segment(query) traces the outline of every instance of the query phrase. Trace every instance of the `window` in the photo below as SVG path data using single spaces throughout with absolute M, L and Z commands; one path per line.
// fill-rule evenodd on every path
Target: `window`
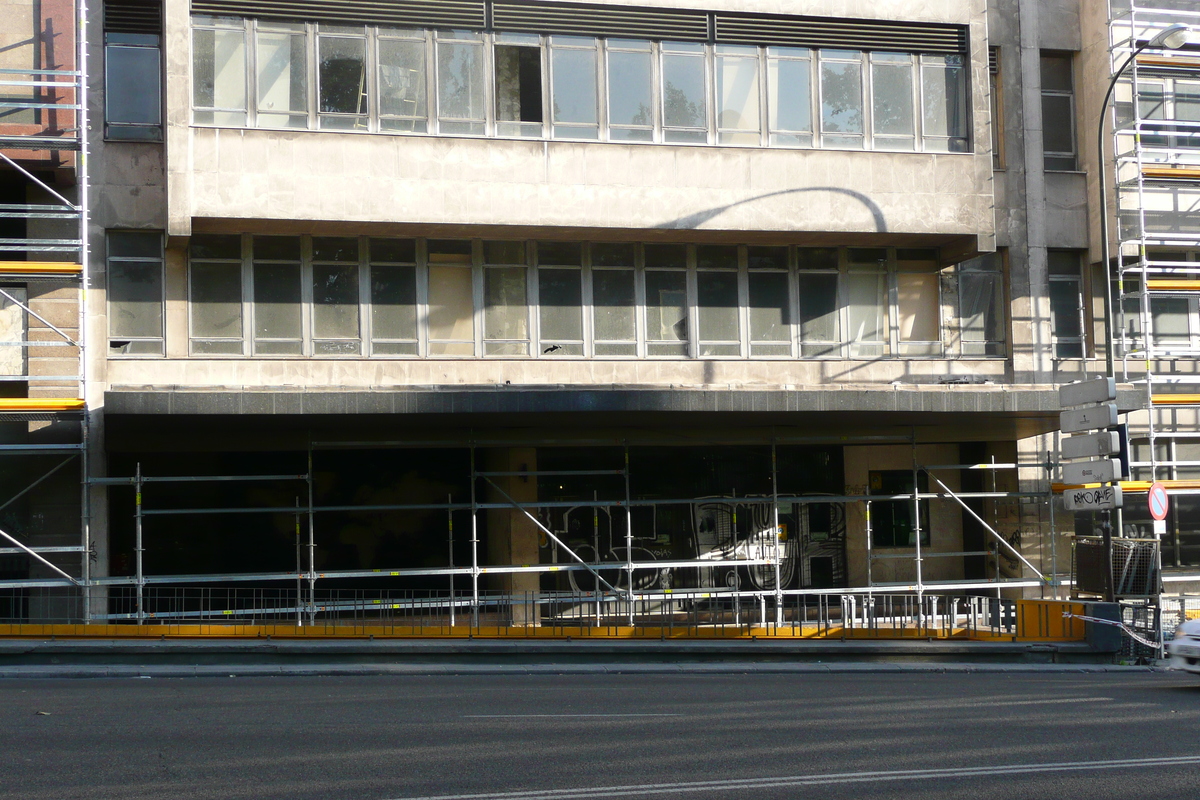
M 553 36 L 550 40 L 550 59 L 552 92 L 551 107 L 552 135 L 556 138 L 599 139 L 598 84 L 598 59 L 597 40 L 588 38 Z
M 993 47 L 989 49 L 989 87 L 990 125 L 993 165 L 993 169 L 1003 169 L 1005 164 L 1004 153 L 1004 128 L 1003 109 L 1001 53 L 1000 48 Z
M 938 255 L 936 250 L 897 249 L 896 255 L 895 290 L 896 327 L 899 355 L 936 355 L 941 353 L 940 311 L 941 307 Z
M 373 355 L 401 355 L 414 356 L 418 354 L 418 325 L 417 262 L 416 242 L 412 240 L 372 238 L 369 242 L 369 250 L 371 351 Z
M 761 141 L 759 71 L 758 48 L 754 47 L 720 45 L 715 48 L 716 106 L 718 142 L 724 144 L 739 144 L 758 145 Z
M 359 241 L 352 237 L 313 237 L 312 242 L 312 312 L 311 316 L 313 351 L 315 355 L 361 355 Z
M 1049 292 L 1051 323 L 1054 340 L 1055 358 L 1082 358 L 1084 354 L 1083 331 L 1084 300 L 1079 254 L 1073 251 L 1052 251 L 1048 252 Z
M 638 305 L 635 276 L 635 244 L 594 244 L 591 248 L 591 263 L 594 351 L 596 356 L 636 356 L 638 352 L 636 310 Z
M 1075 119 L 1072 55 L 1043 52 L 1040 59 L 1041 69 L 1042 115 L 1044 165 L 1046 170 L 1076 170 L 1076 152 Z
M 482 34 L 466 32 L 440 32 L 435 33 L 437 58 L 437 87 L 439 132 L 446 134 L 472 134 L 481 135 L 486 132 L 485 60 Z
M 666 142 L 703 143 L 707 141 L 708 115 L 705 66 L 706 66 L 705 45 L 664 41 L 661 45 L 662 101 L 663 135 Z
M 859 148 L 863 146 L 863 102 L 862 53 L 857 51 L 833 50 L 823 50 L 819 52 L 821 68 L 820 90 L 821 126 L 821 141 L 824 146 Z
M 529 323 L 528 274 L 524 241 L 503 242 L 484 242 L 484 355 L 529 356 Z
M 805 356 L 838 356 L 842 355 L 838 288 L 839 280 L 839 251 L 835 248 L 802 248 L 797 251 L 799 294 L 799 314 L 801 341 L 801 354 Z
M 497 34 L 494 51 L 495 68 L 497 135 L 543 137 L 543 110 L 542 71 L 540 37 L 526 34 Z
M 687 248 L 682 245 L 653 244 L 644 246 L 646 270 L 644 274 L 647 356 L 685 356 L 689 354 L 689 338 L 687 284 Z
M 699 353 L 701 357 L 741 355 L 740 308 L 745 304 L 739 300 L 738 248 L 734 246 L 701 245 L 696 247 L 696 300 Z
M 917 529 L 919 528 L 921 546 L 930 545 L 930 502 L 922 498 L 914 504 L 912 499 L 886 501 L 880 500 L 871 501 L 871 542 L 874 547 L 888 548 L 899 547 L 907 548 L 917 546 Z M 911 495 L 914 490 L 914 473 L 910 470 L 869 471 L 870 495 Z M 915 483 L 919 493 L 928 493 L 928 475 L 922 471 Z
M 847 270 L 845 274 L 847 318 L 847 334 L 850 358 L 871 358 L 886 354 L 888 337 L 887 272 L 888 253 L 884 248 L 851 248 L 847 253 Z
M 649 142 L 653 140 L 655 124 L 652 47 L 649 41 L 609 39 L 606 46 L 607 58 L 607 74 L 609 138 L 613 140 Z
M 925 151 L 964 152 L 968 150 L 967 128 L 968 112 L 965 73 L 962 56 L 955 55 L 947 56 L 922 55 L 920 58 L 923 102 L 923 131 L 924 147 Z
M 914 109 L 915 93 L 913 74 L 913 55 L 898 53 L 871 53 L 872 107 L 872 131 L 874 148 L 880 150 L 916 150 Z
M 193 235 L 190 246 L 189 283 L 190 336 L 192 355 L 244 355 L 243 310 L 243 274 L 242 237 L 235 235 Z
M 236 19 L 195 17 L 193 21 L 193 94 L 194 118 L 197 124 L 206 124 L 239 127 L 247 125 L 247 89 L 245 30 L 241 21 Z
M 790 145 L 811 146 L 813 142 L 812 129 L 811 51 L 807 49 L 770 47 L 767 51 L 768 77 L 768 112 L 769 142 L 773 145 Z
M 125 355 L 163 355 L 163 246 L 161 233 L 109 231 L 107 237 L 107 291 L 110 353 Z
M 1191 135 L 1174 136 L 1146 133 L 1142 135 L 1142 146 L 1153 148 L 1200 149 L 1200 136 L 1196 135 L 1197 128 L 1195 123 L 1200 122 L 1200 81 L 1166 77 L 1138 80 L 1138 116 L 1140 120 L 1157 123 L 1147 127 L 1165 133 L 1178 132 Z M 1193 124 L 1180 126 L 1165 124 L 1170 121 L 1179 121 Z M 1156 156 L 1148 154 L 1151 159 L 1166 160 L 1166 154 Z
M 791 332 L 792 316 L 789 286 L 788 251 L 786 247 L 752 246 L 747 248 L 750 356 L 787 357 L 792 355 Z
M 380 30 L 377 42 L 378 54 L 379 130 L 421 133 L 427 132 L 427 88 L 426 45 L 424 32 L 385 28 Z
M 441 240 L 428 240 L 428 310 L 427 315 L 429 356 L 473 356 L 475 352 L 474 321 L 474 305 L 472 245 L 471 241 Z
M 253 350 L 256 355 L 303 355 L 302 290 L 300 239 L 282 236 L 254 236 L 253 241 L 252 285 L 254 332 Z
M 367 41 L 365 28 L 320 25 L 318 38 L 318 70 L 319 126 L 323 129 L 368 129 L 367 55 Z
M 292 128 L 308 128 L 308 84 L 306 27 L 303 23 L 259 22 L 256 28 L 257 87 L 256 96 L 257 124 L 263 127 Z
M 999 253 L 985 254 L 957 265 L 956 270 L 958 282 L 958 315 L 960 326 L 961 350 L 963 355 L 990 356 L 1004 355 L 1003 274 L 1002 268 L 1003 260 Z
M 105 137 L 109 139 L 157 141 L 162 140 L 161 57 L 160 38 L 159 34 L 105 32 Z
M 538 244 L 538 298 L 540 347 L 543 354 L 584 356 L 582 277 L 582 244 L 573 242 L 543 242 Z

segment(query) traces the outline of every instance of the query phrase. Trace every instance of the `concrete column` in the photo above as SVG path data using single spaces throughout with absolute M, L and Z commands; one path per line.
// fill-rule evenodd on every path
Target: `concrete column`
M 487 510 L 487 565 L 533 565 L 539 563 L 539 541 L 542 535 L 537 526 L 515 507 Z M 539 620 L 535 601 L 540 582 L 537 573 L 519 573 L 491 576 L 489 589 L 529 597 L 528 601 L 514 601 L 511 608 L 511 624 L 515 626 L 537 625 Z M 502 448 L 488 451 L 482 460 L 486 472 L 514 472 L 537 471 L 536 448 Z M 537 500 L 537 476 L 490 477 L 512 500 L 523 503 Z M 492 486 L 486 483 L 485 498 L 488 503 L 506 502 L 506 498 Z

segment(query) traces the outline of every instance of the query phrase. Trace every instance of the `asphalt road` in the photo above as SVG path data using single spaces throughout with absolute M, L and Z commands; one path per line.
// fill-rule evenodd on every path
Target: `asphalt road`
M 0 681 L 0 798 L 170 798 L 370 800 L 466 796 L 531 800 L 626 797 L 748 800 L 850 798 L 1089 798 L 1200 798 L 1200 678 L 1175 673 L 903 674 L 869 673 L 820 675 L 508 675 L 408 677 L 41 680 Z

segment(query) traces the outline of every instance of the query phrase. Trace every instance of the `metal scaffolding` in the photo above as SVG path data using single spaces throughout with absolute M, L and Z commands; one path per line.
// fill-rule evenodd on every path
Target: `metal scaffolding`
M 88 587 L 90 578 L 89 424 L 87 404 L 86 314 L 85 293 L 89 284 L 88 209 L 88 81 L 85 28 L 87 0 L 76 0 L 70 25 L 74 38 L 69 59 L 51 55 L 53 49 L 36 34 L 29 45 L 34 49 L 33 68 L 0 68 L 0 84 L 6 88 L 0 109 L 10 113 L 28 112 L 34 122 L 0 124 L 0 169 L 17 176 L 25 191 L 23 202 L 0 204 L 0 218 L 16 221 L 24 228 L 21 236 L 0 238 L 0 305 L 17 310 L 24 318 L 19 339 L 0 342 L 7 354 L 17 349 L 22 367 L 0 379 L 26 385 L 0 399 L 0 423 L 61 423 L 78 432 L 69 442 L 0 444 L 0 459 L 34 455 L 63 457 L 51 469 L 27 475 L 32 481 L 0 504 L 0 511 L 29 494 L 71 463 L 80 473 L 80 536 L 78 545 L 41 546 L 29 540 L 36 531 L 0 531 L 5 546 L 0 554 L 25 556 L 40 569 L 50 571 L 66 587 Z M 75 330 L 53 322 L 37 311 L 29 290 L 52 283 L 74 285 L 78 312 Z M 83 591 L 76 597 L 78 615 L 86 621 L 92 617 L 89 599 Z M 43 370 L 37 360 L 75 364 L 68 374 L 62 369 Z M 47 166 L 66 176 L 74 191 L 44 173 Z M 46 349 L 62 356 L 32 358 Z

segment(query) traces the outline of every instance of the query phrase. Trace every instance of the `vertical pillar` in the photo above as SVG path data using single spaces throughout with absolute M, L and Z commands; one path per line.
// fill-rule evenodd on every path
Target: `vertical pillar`
M 536 565 L 539 561 L 539 530 L 519 509 L 508 507 L 487 509 L 487 563 L 493 565 Z M 490 449 L 484 457 L 485 471 L 491 473 L 518 473 L 490 476 L 491 480 L 514 500 L 521 504 L 537 502 L 538 497 L 537 476 L 533 473 L 537 471 L 536 449 L 528 447 Z M 494 576 L 490 582 L 490 588 L 512 596 L 510 624 L 521 627 L 539 625 L 537 598 L 540 582 L 538 573 L 505 573 Z M 490 503 L 504 503 L 506 498 L 489 486 L 486 497 Z

